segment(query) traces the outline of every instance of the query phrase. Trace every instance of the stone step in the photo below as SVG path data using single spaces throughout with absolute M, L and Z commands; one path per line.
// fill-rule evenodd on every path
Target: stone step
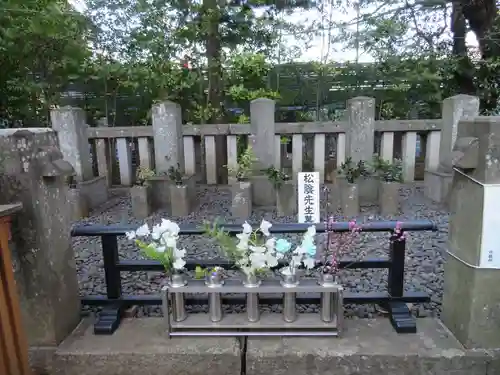
M 124 319 L 120 328 L 111 336 L 97 336 L 93 334 L 92 320 L 86 320 L 61 344 L 55 354 L 54 373 L 68 375 L 134 375 L 138 374 L 159 375 L 237 375 L 243 373 L 247 375 L 434 375 L 491 375 L 500 374 L 500 361 L 487 351 L 467 351 L 438 320 L 427 318 L 418 320 L 418 334 L 396 334 L 387 319 L 359 320 L 347 320 L 344 338 L 248 338 L 246 348 L 241 348 L 239 339 L 226 337 L 166 338 L 164 321 L 160 318 Z

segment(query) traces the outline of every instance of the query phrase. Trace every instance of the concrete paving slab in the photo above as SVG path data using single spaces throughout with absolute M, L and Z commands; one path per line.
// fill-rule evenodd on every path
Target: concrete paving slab
M 432 319 L 418 319 L 418 334 L 396 334 L 387 318 L 374 320 L 347 320 L 345 336 L 341 339 L 321 338 L 249 338 L 247 348 L 246 375 L 394 375 L 486 375 L 493 358 L 491 353 L 483 351 L 467 351 L 439 321 Z
M 164 321 L 160 318 L 145 318 L 141 319 L 125 319 L 117 331 L 112 336 L 94 335 L 92 321 L 86 320 L 60 345 L 55 355 L 54 374 L 61 375 L 135 375 L 139 374 L 150 375 L 208 375 L 212 374 L 223 375 L 231 375 L 240 374 L 241 361 L 239 340 L 232 338 L 220 338 L 216 337 L 200 338 L 173 338 L 169 340 L 164 331 Z

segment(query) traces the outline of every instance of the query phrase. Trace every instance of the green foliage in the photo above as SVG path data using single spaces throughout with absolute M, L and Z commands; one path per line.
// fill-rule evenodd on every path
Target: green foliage
M 394 159 L 391 163 L 378 156 L 374 156 L 373 160 L 373 164 L 375 171 L 377 177 L 386 182 L 396 182 L 403 183 L 403 167 L 402 160 L 398 159 Z
M 163 252 L 157 251 L 155 243 L 146 243 L 140 240 L 136 239 L 135 243 L 147 258 L 160 262 L 163 266 L 168 275 L 172 270 L 175 259 L 172 248 L 168 248 Z
M 230 236 L 228 232 L 223 230 L 216 219 L 212 223 L 208 221 L 204 221 L 203 226 L 204 234 L 213 239 L 217 242 L 224 256 L 225 256 L 230 260 L 235 262 L 241 258 L 241 252 L 237 248 L 237 240 L 233 237 Z
M 178 162 L 177 166 L 173 166 L 169 167 L 168 172 L 168 176 L 171 181 L 177 185 L 182 185 L 183 183 L 183 174 L 179 163 Z
M 149 179 L 150 179 L 155 176 L 155 171 L 145 167 L 141 166 L 140 165 L 137 169 L 136 174 L 136 179 L 135 181 L 136 185 L 141 186 L 145 186 L 149 183 Z
M 273 185 L 275 189 L 279 189 L 283 184 L 285 182 L 290 180 L 291 178 L 292 177 L 283 170 L 278 170 L 272 166 L 268 168 L 263 170 L 263 171 L 266 175 Z
M 231 176 L 236 178 L 239 181 L 243 181 L 248 179 L 252 174 L 252 168 L 254 164 L 257 160 L 253 152 L 252 148 L 248 146 L 240 156 L 236 168 L 229 166 L 225 166 Z
M 352 183 L 350 184 L 356 183 L 357 179 L 361 176 L 361 171 L 359 167 L 359 164 L 357 165 L 354 164 L 351 157 L 348 157 L 341 165 L 338 171 L 339 175 L 347 180 L 347 182 Z

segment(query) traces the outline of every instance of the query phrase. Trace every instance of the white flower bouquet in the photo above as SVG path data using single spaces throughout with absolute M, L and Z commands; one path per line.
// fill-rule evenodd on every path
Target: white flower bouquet
M 281 274 L 286 276 L 295 275 L 299 267 L 303 266 L 307 269 L 312 269 L 315 265 L 316 248 L 315 241 L 316 230 L 315 226 L 310 226 L 304 234 L 300 245 L 296 246 L 296 248 L 292 250 L 292 244 L 286 240 L 280 238 L 276 243 L 276 251 L 281 254 L 284 259 L 288 261 L 288 265 L 280 270 Z
M 177 243 L 179 236 L 179 225 L 169 220 L 162 219 L 160 224 L 154 225 L 151 230 L 147 224 L 143 225 L 136 230 L 126 233 L 126 237 L 130 240 L 134 240 L 137 245 L 143 252 L 145 256 L 153 260 L 157 260 L 162 264 L 169 275 L 182 271 L 186 263 L 184 259 L 187 250 L 177 248 Z

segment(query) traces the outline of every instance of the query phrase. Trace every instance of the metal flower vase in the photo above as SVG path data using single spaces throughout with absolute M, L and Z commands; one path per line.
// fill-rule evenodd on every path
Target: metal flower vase
M 216 291 L 208 293 L 209 317 L 212 322 L 217 322 L 221 321 L 223 316 L 221 295 L 220 291 Z M 224 284 L 224 281 L 221 274 L 217 272 L 207 272 L 205 276 L 205 285 L 211 288 L 215 289 L 222 288 Z
M 173 273 L 169 278 L 169 287 L 172 288 L 171 300 L 172 318 L 175 322 L 180 322 L 186 319 L 187 315 L 185 305 L 184 293 L 180 292 L 175 292 L 175 288 L 183 287 L 188 284 L 184 274 L 178 273 Z
M 283 299 L 283 317 L 284 321 L 289 323 L 293 322 L 297 319 L 296 300 L 296 292 L 285 292 Z M 285 288 L 296 287 L 299 283 L 299 279 L 296 273 L 290 274 L 282 274 L 282 278 L 281 285 Z
M 321 292 L 320 309 L 320 317 L 322 321 L 328 323 L 332 322 L 335 318 L 336 314 L 336 307 L 335 293 L 329 291 L 329 292 Z M 318 283 L 321 286 L 328 287 L 333 286 L 338 284 L 336 275 L 321 272 L 319 276 Z
M 260 317 L 259 303 L 258 292 L 247 292 L 246 295 L 246 302 L 247 318 L 249 322 L 255 322 L 259 321 Z M 261 284 L 261 280 L 254 274 L 247 274 L 243 273 L 243 285 L 247 288 L 251 289 L 252 288 L 258 288 Z

